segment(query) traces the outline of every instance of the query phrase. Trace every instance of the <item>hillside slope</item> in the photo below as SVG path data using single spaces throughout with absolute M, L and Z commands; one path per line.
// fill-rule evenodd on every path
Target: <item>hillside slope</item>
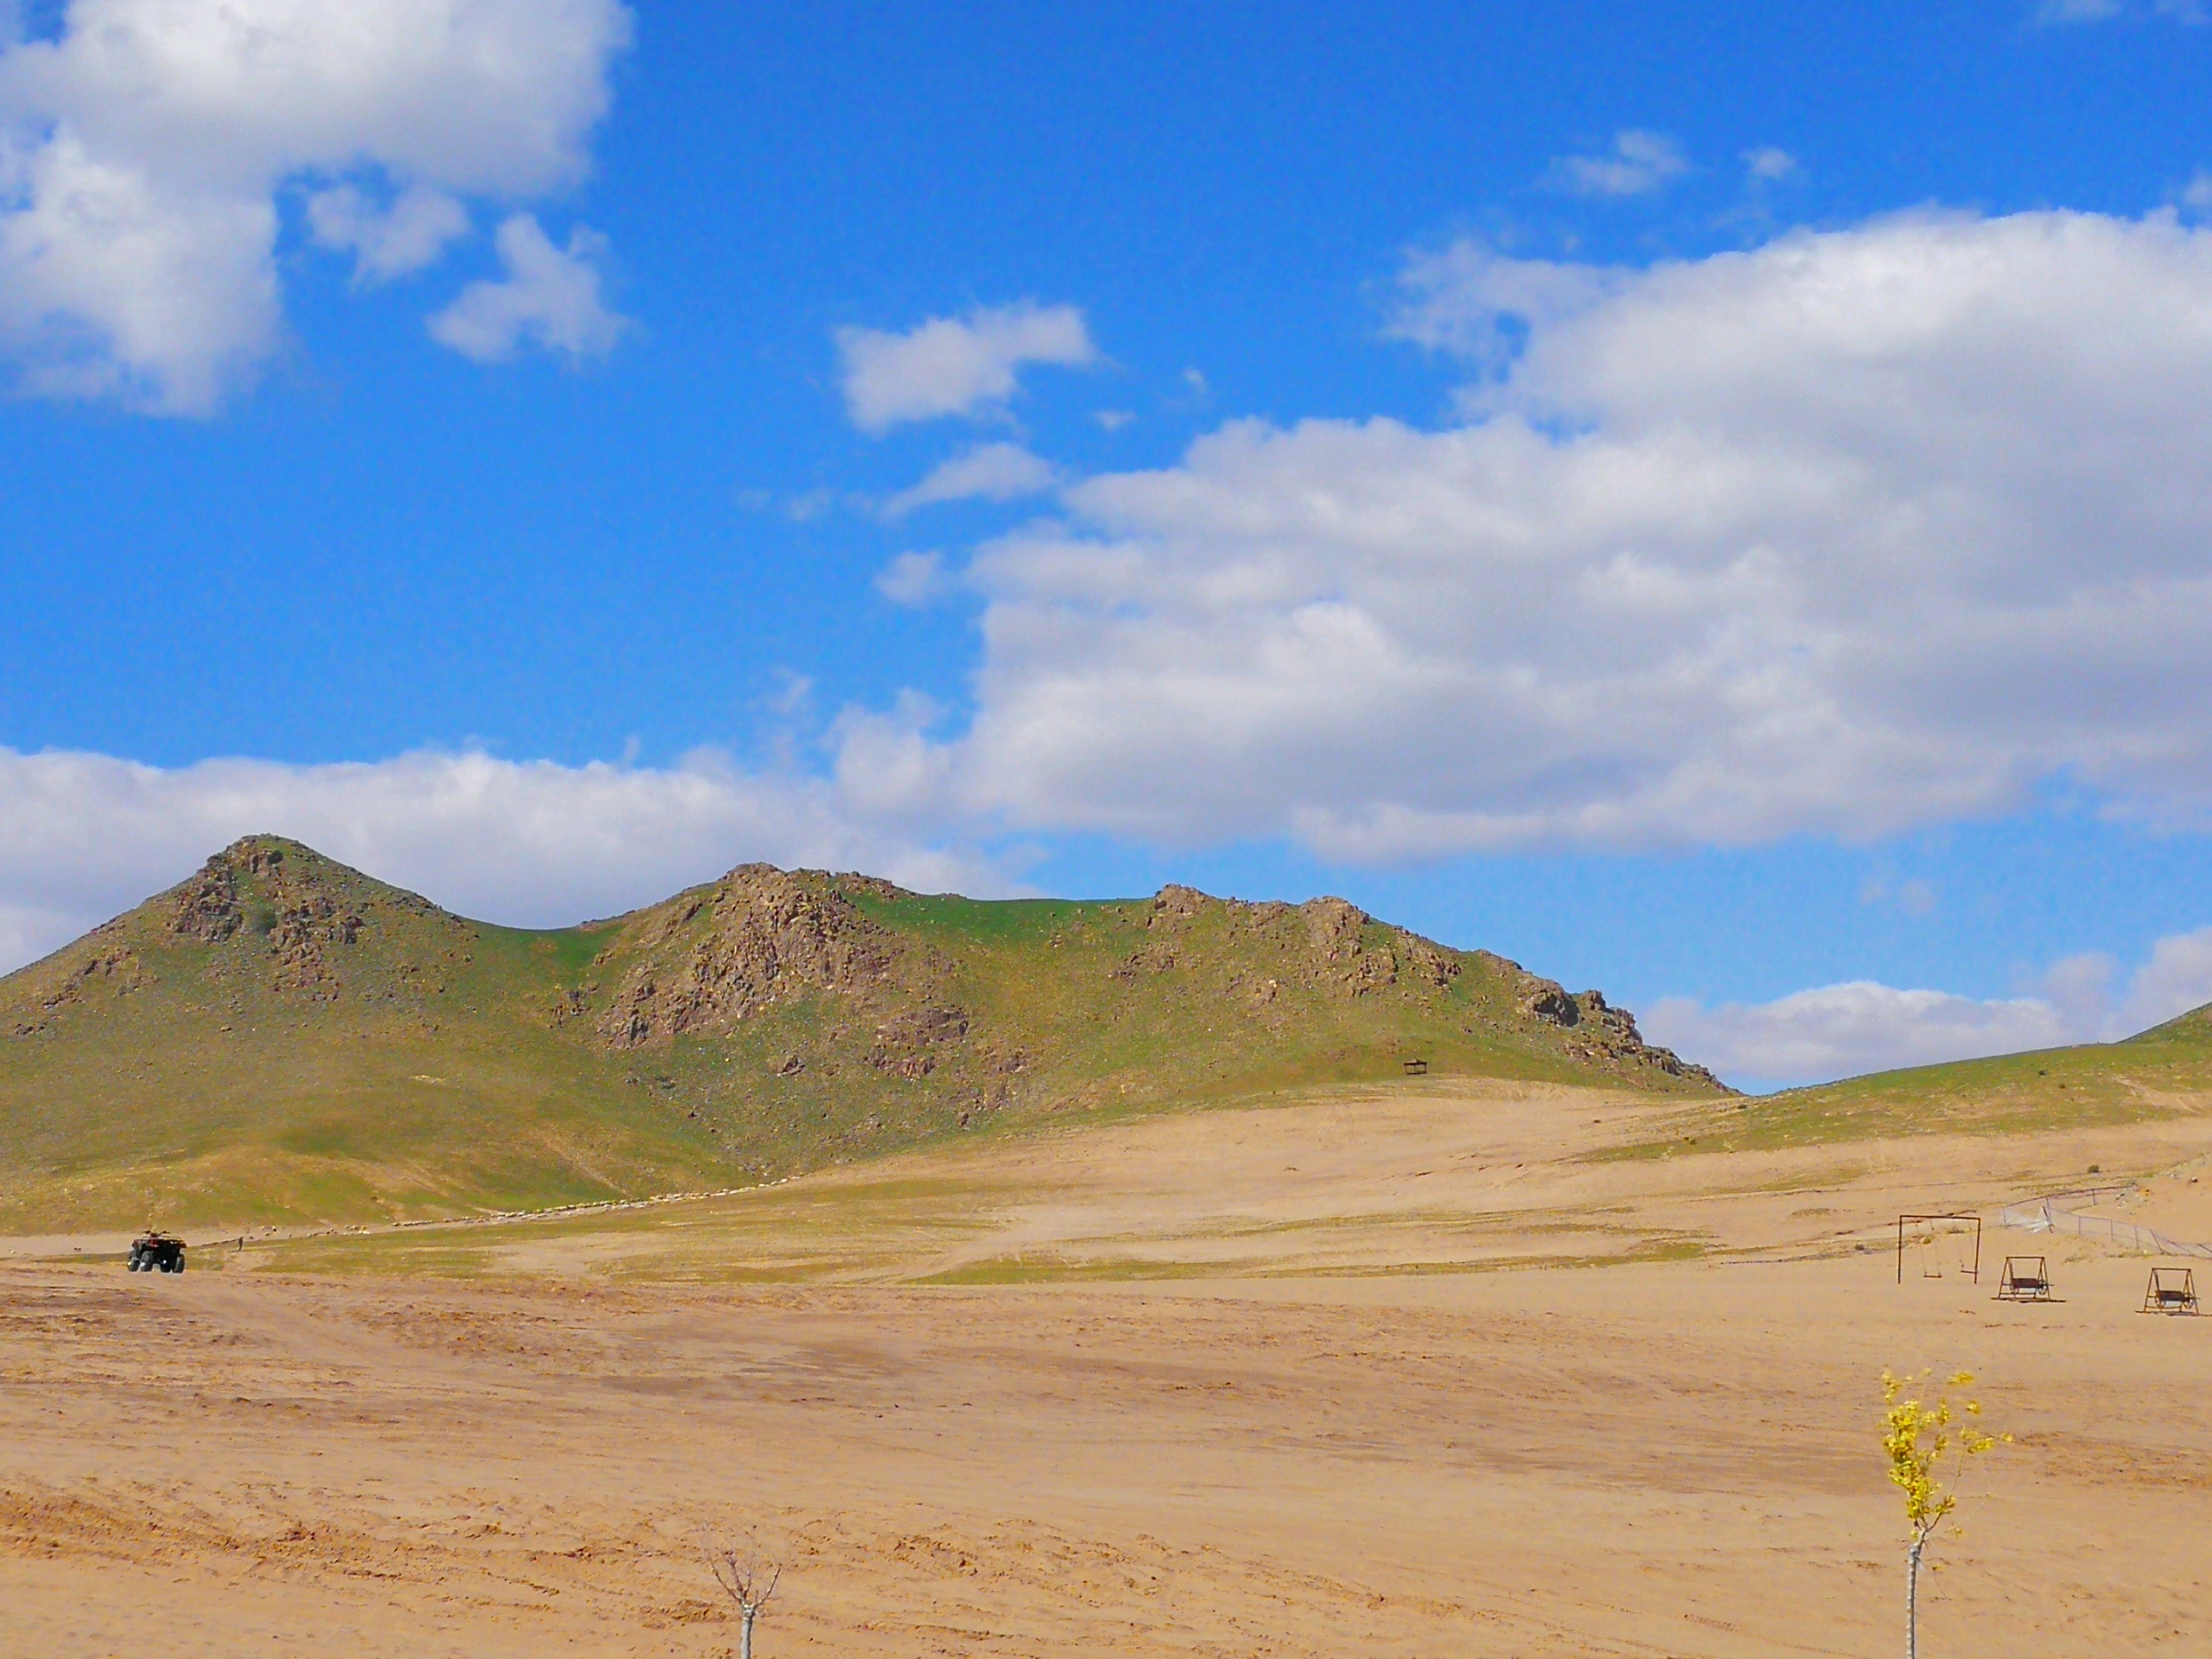
M 984 902 L 912 894 L 872 878 L 749 866 L 630 915 L 562 931 L 518 931 L 464 920 L 285 840 L 253 836 L 225 849 L 191 878 L 0 983 L 0 1229 L 44 1231 L 106 1225 L 380 1219 L 516 1208 L 744 1182 L 1067 1111 L 1135 1108 L 1400 1074 L 1411 1058 L 1435 1073 L 1600 1084 L 1697 1096 L 1723 1092 L 1711 1075 L 1642 1042 L 1629 1015 L 1485 952 L 1458 952 L 1374 920 L 1339 899 L 1249 905 L 1171 886 L 1150 900 Z
M 1666 1139 L 1616 1150 L 1615 1156 L 1658 1156 L 1687 1149 L 1746 1151 L 1936 1134 L 2013 1135 L 2091 1129 L 2203 1116 L 2212 1110 L 2212 1005 L 2204 1006 L 2126 1039 L 1905 1068 L 1725 1102 L 1682 1115 Z

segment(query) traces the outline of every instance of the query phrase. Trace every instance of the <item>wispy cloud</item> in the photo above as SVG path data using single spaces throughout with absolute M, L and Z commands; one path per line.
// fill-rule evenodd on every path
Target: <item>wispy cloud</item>
M 1741 155 L 1747 178 L 1757 182 L 1776 182 L 1796 176 L 1802 171 L 1798 160 L 1785 150 L 1771 146 L 1745 150 Z
M 878 434 L 901 422 L 974 414 L 1001 407 L 1018 391 L 1018 371 L 1030 363 L 1083 368 L 1099 361 L 1082 312 L 1071 305 L 1042 306 L 1027 301 L 1001 307 L 976 308 L 963 317 L 933 318 L 903 333 L 849 326 L 836 331 L 844 396 L 851 418 L 862 430 Z
M 506 270 L 502 278 L 471 283 L 450 306 L 429 319 L 429 331 L 439 342 L 479 362 L 510 358 L 526 342 L 577 361 L 610 352 L 631 324 L 606 307 L 601 295 L 601 276 L 596 262 L 604 250 L 604 240 L 580 228 L 573 230 L 565 250 L 551 242 L 532 215 L 509 217 L 498 229 L 497 244 Z
M 464 204 L 447 191 L 418 185 L 403 191 L 382 207 L 372 203 L 357 186 L 349 184 L 317 191 L 307 199 L 307 216 L 312 234 L 319 246 L 355 253 L 356 282 L 378 283 L 417 271 L 436 262 L 451 242 L 467 234 L 471 220 Z
M 974 499 L 1005 501 L 1050 490 L 1060 481 L 1057 468 L 1021 446 L 1009 441 L 981 446 L 943 462 L 916 484 L 891 496 L 883 507 L 885 517 L 898 518 L 926 505 Z
M 950 586 L 939 552 L 910 550 L 899 553 L 874 580 L 878 591 L 892 604 L 915 608 L 927 604 L 947 592 Z
M 1655 191 L 1688 171 L 1690 164 L 1676 141 L 1665 135 L 1643 129 L 1626 129 L 1616 134 L 1609 152 L 1594 155 L 1566 156 L 1552 161 L 1542 181 L 1553 188 L 1589 197 L 1624 198 Z
M 2212 19 L 2212 11 L 2203 0 L 2150 0 L 2148 5 L 2131 4 L 2130 0 L 2036 0 L 2030 9 L 2030 21 L 2035 25 L 2048 27 L 2097 23 L 2118 19 L 2138 12 L 2194 27 L 2202 26 Z

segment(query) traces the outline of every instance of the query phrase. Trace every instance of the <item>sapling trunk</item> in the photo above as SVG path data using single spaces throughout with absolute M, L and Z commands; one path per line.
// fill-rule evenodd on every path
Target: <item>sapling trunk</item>
M 1917 1583 L 1926 1537 L 1923 1534 L 1915 1537 L 1908 1551 L 1908 1577 L 1906 1606 L 1907 1620 L 1907 1659 L 1917 1659 Z
M 756 1606 L 747 1605 L 741 1608 L 741 1631 L 740 1659 L 752 1659 L 752 1639 L 754 1621 L 757 1609 Z

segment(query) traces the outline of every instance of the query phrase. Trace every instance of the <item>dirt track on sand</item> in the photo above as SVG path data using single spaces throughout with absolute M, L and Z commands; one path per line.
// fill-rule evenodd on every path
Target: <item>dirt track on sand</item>
M 1843 1186 L 1725 1199 L 1759 1166 L 1722 1156 L 1650 1164 L 1640 1224 L 1754 1233 L 1741 1255 L 1607 1266 L 1115 1283 L 731 1285 L 293 1276 L 229 1269 L 172 1279 L 80 1264 L 0 1266 L 0 1653 L 28 1656 L 720 1655 L 736 1647 L 693 1540 L 749 1524 L 791 1568 L 758 1632 L 760 1655 L 1052 1655 L 1887 1656 L 1901 1649 L 1901 1548 L 1874 1433 L 1881 1366 L 1975 1370 L 1990 1420 L 2018 1441 L 1980 1466 L 1923 1603 L 1924 1655 L 2212 1652 L 2212 1322 L 2138 1316 L 2144 1263 L 1991 1230 L 1988 1251 L 2048 1251 L 2063 1302 L 2013 1308 L 1956 1273 L 1898 1285 L 1888 1253 L 1853 1248 L 1924 1191 L 1948 1198 L 2036 1162 L 2016 1140 L 1862 1158 Z M 1163 1229 L 1169 1168 L 1207 1167 L 1187 1124 L 1159 1131 L 1173 1158 L 1151 1168 L 1139 1133 L 1117 1178 Z M 2201 1153 L 2212 1125 L 2094 1146 L 2106 1166 Z M 1558 1192 L 1572 1147 L 1530 1144 L 1522 1172 L 1555 1211 Z M 2081 1168 L 2081 1146 L 2053 1141 L 2051 1170 Z M 1243 1115 L 1218 1121 L 1224 1147 L 1255 1132 Z

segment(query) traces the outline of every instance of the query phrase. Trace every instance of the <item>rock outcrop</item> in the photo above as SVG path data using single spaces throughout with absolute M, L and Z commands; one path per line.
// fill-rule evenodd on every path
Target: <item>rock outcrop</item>
M 1707 1069 L 1682 1060 L 1671 1050 L 1645 1042 L 1630 1011 L 1614 1006 L 1595 988 L 1571 995 L 1559 983 L 1529 975 L 1516 963 L 1506 963 L 1527 981 L 1518 1006 L 1526 1018 L 1576 1033 L 1580 1041 L 1569 1048 L 1589 1058 L 1608 1058 L 1655 1069 L 1671 1076 L 1707 1083 L 1716 1089 L 1733 1092 Z
M 344 890 L 351 875 L 303 848 L 265 836 L 241 840 L 210 860 L 196 875 L 173 890 L 173 931 L 185 937 L 213 945 L 253 945 L 265 949 L 276 985 L 320 1001 L 340 995 L 343 981 L 331 955 L 357 945 L 368 922 L 364 912 L 376 902 Z M 433 909 L 426 902 L 390 889 L 393 896 L 420 915 Z
M 850 992 L 882 984 L 901 952 L 898 940 L 857 909 L 848 893 L 863 878 L 833 878 L 818 872 L 788 872 L 756 863 L 735 868 L 714 886 L 672 901 L 657 920 L 647 920 L 650 942 L 627 972 L 597 1025 L 600 1036 L 615 1048 L 632 1048 L 685 1032 L 737 1022 L 783 997 L 804 991 Z
M 1459 955 L 1398 927 L 1384 924 L 1342 898 L 1322 896 L 1297 905 L 1215 898 L 1188 886 L 1170 884 L 1155 896 L 1146 921 L 1147 932 L 1156 936 L 1123 964 L 1133 972 L 1161 972 L 1182 960 L 1172 939 L 1209 917 L 1219 920 L 1236 937 L 1271 941 L 1289 948 L 1291 972 L 1301 981 L 1349 1000 L 1399 983 L 1401 974 L 1415 983 L 1439 988 L 1449 985 L 1460 971 Z M 1261 1002 L 1273 1000 L 1273 989 L 1253 994 Z M 1280 980 L 1269 976 L 1263 984 L 1279 990 Z

